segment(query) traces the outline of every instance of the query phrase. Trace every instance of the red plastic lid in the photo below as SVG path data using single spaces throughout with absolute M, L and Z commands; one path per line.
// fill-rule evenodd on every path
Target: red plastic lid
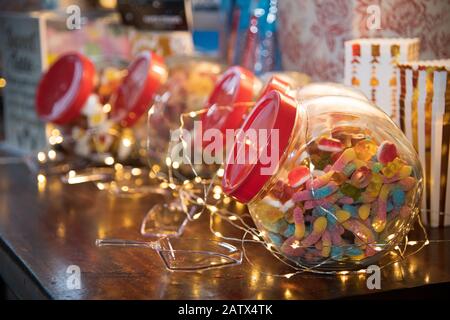
M 43 76 L 38 84 L 35 103 L 38 116 L 42 119 L 57 124 L 66 124 L 74 120 L 79 116 L 84 105 L 94 88 L 95 66 L 87 57 L 79 53 L 68 53 L 60 57 L 47 71 Z
M 226 194 L 233 197 L 239 201 L 245 203 L 249 202 L 263 187 L 278 167 L 278 163 L 289 143 L 296 119 L 296 101 L 291 97 L 277 91 L 271 91 L 260 99 L 255 107 L 244 123 L 238 136 L 231 150 L 226 163 L 224 175 L 222 182 L 223 189 Z M 272 147 L 278 152 L 271 153 Z M 262 140 L 261 136 L 266 138 Z
M 167 69 L 164 63 L 163 58 L 150 51 L 144 51 L 138 54 L 128 67 L 128 72 L 118 89 L 112 101 L 112 119 L 118 122 L 125 127 L 132 127 L 146 111 L 150 108 L 155 94 L 167 78 Z
M 201 118 L 203 130 L 212 129 L 219 129 L 223 134 L 228 129 L 238 129 L 242 123 L 248 111 L 249 105 L 245 102 L 250 102 L 254 100 L 254 84 L 256 79 L 252 72 L 244 68 L 238 66 L 234 66 L 227 69 L 218 80 L 207 102 L 208 110 Z M 228 106 L 230 109 L 223 108 Z
M 259 97 L 262 97 L 272 90 L 276 90 L 284 94 L 288 94 L 290 89 L 291 89 L 289 83 L 276 76 L 272 76 L 261 91 Z

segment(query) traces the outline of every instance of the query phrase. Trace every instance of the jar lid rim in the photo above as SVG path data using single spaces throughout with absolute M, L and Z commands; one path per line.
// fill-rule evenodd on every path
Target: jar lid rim
M 252 200 L 269 180 L 278 168 L 280 160 L 288 147 L 290 143 L 293 129 L 297 120 L 297 103 L 295 99 L 276 90 L 272 90 L 260 99 L 242 126 L 227 158 L 222 184 L 225 194 L 233 197 L 241 202 L 246 203 Z M 249 158 L 247 152 L 251 152 L 256 149 L 256 158 L 253 157 Z M 248 137 L 252 135 L 258 140 L 248 142 Z M 252 133 L 251 129 L 257 131 Z
M 49 68 L 41 78 L 37 87 L 35 103 L 37 115 L 42 119 L 59 125 L 66 124 L 74 120 L 80 115 L 86 101 L 93 91 L 94 87 L 95 67 L 91 60 L 84 55 L 78 52 L 69 52 L 60 56 Z

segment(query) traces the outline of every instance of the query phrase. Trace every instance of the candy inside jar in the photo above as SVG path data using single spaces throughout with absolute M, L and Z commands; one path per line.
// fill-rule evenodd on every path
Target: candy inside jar
M 223 192 L 247 204 L 251 215 L 263 238 L 284 256 L 301 266 L 316 268 L 320 270 L 354 270 L 377 262 L 404 239 L 417 215 L 422 191 L 422 169 L 414 149 L 399 129 L 381 110 L 366 101 L 343 96 L 327 96 L 299 102 L 278 92 L 272 91 L 260 100 L 246 121 L 227 161 L 223 182 Z M 249 141 L 252 131 L 259 132 L 267 140 Z M 252 150 L 256 150 L 253 157 L 249 156 Z

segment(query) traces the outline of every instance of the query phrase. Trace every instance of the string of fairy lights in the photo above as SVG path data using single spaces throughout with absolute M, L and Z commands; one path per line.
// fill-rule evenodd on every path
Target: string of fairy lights
M 260 273 L 268 276 L 290 278 L 296 275 L 307 272 L 311 273 L 344 275 L 351 274 L 364 274 L 368 271 L 363 268 L 356 270 L 321 270 L 320 268 L 337 257 L 332 255 L 320 262 L 312 265 L 305 265 L 298 261 L 295 262 L 286 258 L 272 243 L 264 241 L 264 231 L 260 231 L 245 221 L 245 218 L 252 218 L 248 213 L 237 213 L 226 208 L 230 203 L 235 201 L 223 194 L 220 184 L 220 180 L 223 176 L 224 170 L 222 166 L 215 173 L 208 183 L 203 185 L 203 189 L 202 196 L 192 194 L 184 200 L 190 201 L 192 205 L 200 205 L 204 207 L 193 217 L 187 209 L 185 213 L 191 221 L 199 218 L 204 208 L 210 213 L 209 225 L 210 231 L 214 236 L 227 241 L 231 241 L 240 242 L 245 260 L 251 265 L 257 269 Z M 413 240 L 409 240 L 407 233 L 408 230 L 402 229 L 400 233 L 388 235 L 386 243 L 368 243 L 357 235 L 354 235 L 360 239 L 360 246 L 369 245 L 373 247 L 375 251 L 385 251 L 384 256 L 390 255 L 390 259 L 378 267 L 384 268 L 417 253 L 432 242 L 439 242 L 443 240 L 429 240 L 426 230 L 419 218 L 418 220 L 421 239 Z M 272 273 L 259 270 L 260 266 L 255 265 L 247 253 L 246 246 L 249 243 L 255 243 L 263 246 L 276 259 L 290 268 L 293 272 L 283 273 Z M 234 228 L 244 233 L 241 238 L 225 235 L 215 229 L 215 223 L 216 217 L 228 223 Z M 180 115 L 180 123 L 179 132 L 183 132 L 186 117 L 195 118 L 206 112 L 208 110 L 202 109 L 196 112 L 184 113 Z M 189 166 L 190 166 L 195 177 L 194 179 L 196 183 L 200 183 L 202 179 L 197 173 L 189 158 L 185 158 Z M 178 137 L 185 148 L 189 145 L 181 133 Z M 214 202 L 209 201 L 209 197 L 212 192 Z M 172 167 L 169 166 L 169 176 L 172 176 Z M 409 219 L 414 219 L 418 214 L 412 214 Z M 404 239 L 398 244 L 394 245 L 399 238 Z M 172 163 L 172 161 L 167 161 L 167 163 Z
M 222 240 L 240 242 L 245 260 L 260 273 L 267 276 L 288 278 L 307 272 L 311 273 L 344 275 L 351 274 L 365 274 L 367 269 L 333 271 L 319 269 L 335 258 L 332 254 L 321 262 L 311 265 L 305 265 L 298 261 L 295 262 L 286 258 L 273 244 L 264 240 L 264 232 L 257 229 L 251 222 L 251 215 L 244 210 L 245 206 L 224 194 L 220 184 L 220 180 L 224 174 L 223 166 L 219 168 L 207 179 L 201 177 L 188 156 L 184 158 L 193 174 L 194 179 L 185 179 L 182 183 L 174 178 L 173 170 L 177 170 L 180 164 L 172 160 L 169 153 L 165 162 L 168 169 L 168 178 L 161 174 L 161 167 L 157 164 L 153 164 L 148 172 L 150 179 L 157 179 L 159 183 L 157 188 L 161 190 L 169 190 L 176 193 L 182 204 L 181 209 L 190 221 L 194 221 L 200 218 L 206 210 L 209 214 L 209 229 L 214 236 Z M 399 233 L 388 236 L 386 243 L 373 243 L 369 244 L 360 239 L 361 245 L 372 245 L 376 251 L 385 251 L 384 255 L 389 256 L 388 260 L 378 267 L 384 268 L 417 253 L 429 244 L 449 240 L 429 240 L 425 228 L 419 218 L 420 239 L 409 239 L 404 229 Z M 290 268 L 290 272 L 284 273 L 274 273 L 260 270 L 260 266 L 256 265 L 248 254 L 246 247 L 249 243 L 263 246 L 271 256 L 284 265 Z M 105 158 L 104 162 L 116 172 L 135 177 L 143 175 L 145 171 L 139 168 L 130 168 L 125 173 L 125 166 L 113 159 Z M 227 222 L 233 229 L 242 232 L 242 237 L 226 235 L 216 229 L 217 220 Z M 48 137 L 49 146 L 55 147 L 65 140 L 58 128 L 52 128 Z M 208 110 L 202 109 L 181 114 L 179 132 L 183 132 L 186 118 L 195 119 Z M 46 152 L 42 151 L 36 154 L 37 159 L 40 164 L 55 160 L 57 155 L 55 150 L 52 148 Z M 115 180 L 108 184 L 97 181 L 96 185 L 99 190 L 110 189 L 115 186 Z M 129 186 L 123 184 L 121 191 L 127 193 L 140 193 L 143 189 L 137 188 L 130 190 Z M 46 175 L 40 172 L 37 176 L 38 185 L 46 184 Z M 188 148 L 189 144 L 181 133 L 179 138 L 184 148 Z M 74 169 L 68 172 L 69 177 L 75 178 L 78 174 Z M 400 237 L 404 240 L 400 244 L 394 245 Z M 158 192 L 155 188 L 146 190 L 146 192 Z M 235 206 L 236 210 L 228 210 L 229 205 Z M 125 144 L 131 147 L 131 142 L 127 140 Z M 93 172 L 99 168 L 92 168 Z

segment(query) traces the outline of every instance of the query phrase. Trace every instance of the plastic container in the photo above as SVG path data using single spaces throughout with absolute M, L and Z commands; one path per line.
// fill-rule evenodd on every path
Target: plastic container
M 237 138 L 226 164 L 222 185 L 225 193 L 246 204 L 262 237 L 287 258 L 302 266 L 314 267 L 320 270 L 353 270 L 375 263 L 401 242 L 410 229 L 418 213 L 423 184 L 422 179 L 422 169 L 416 153 L 404 135 L 386 114 L 366 101 L 349 97 L 335 96 L 320 97 L 299 102 L 289 96 L 273 91 L 261 98 L 242 126 L 243 131 Z M 251 139 L 251 132 L 263 134 L 256 141 Z
M 128 164 L 145 164 L 146 121 L 142 119 L 142 115 L 146 113 L 152 101 L 155 92 L 167 78 L 167 71 L 161 58 L 148 50 L 138 55 L 128 67 L 105 66 L 97 68 L 89 58 L 79 53 L 68 53 L 61 56 L 48 70 L 43 76 L 38 86 L 36 100 L 36 109 L 40 118 L 54 125 L 49 134 L 49 141 L 61 162 L 74 157 L 81 157 L 96 165 L 101 164 L 111 165 L 117 162 Z

